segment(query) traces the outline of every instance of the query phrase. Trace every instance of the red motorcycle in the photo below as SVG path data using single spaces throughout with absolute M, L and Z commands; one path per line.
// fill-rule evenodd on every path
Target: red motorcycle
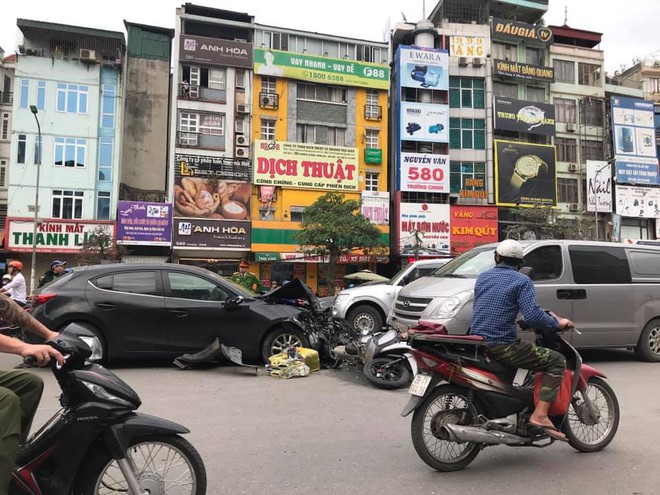
M 409 390 L 411 397 L 401 414 L 405 417 L 414 412 L 411 428 L 413 444 L 418 454 L 425 463 L 439 471 L 453 471 L 462 469 L 469 465 L 486 446 L 497 445 L 547 447 L 555 441 L 541 429 L 528 425 L 530 415 L 535 407 L 534 396 L 540 386 L 540 380 L 535 378 L 536 372 L 528 371 L 521 385 L 513 383 L 518 369 L 502 365 L 489 358 L 485 351 L 485 343 L 481 336 L 448 335 L 443 325 L 419 325 L 410 329 L 410 344 L 420 370 Z M 566 357 L 567 369 L 558 399 L 551 409 L 551 420 L 557 429 L 564 432 L 570 446 L 582 452 L 596 452 L 606 447 L 616 435 L 620 417 L 619 405 L 613 389 L 604 381 L 605 375 L 594 368 L 583 363 L 580 354 L 559 332 L 533 329 L 536 334 L 536 344 L 559 351 Z M 530 330 L 524 322 L 518 322 L 522 329 Z M 564 394 L 563 408 L 560 401 Z

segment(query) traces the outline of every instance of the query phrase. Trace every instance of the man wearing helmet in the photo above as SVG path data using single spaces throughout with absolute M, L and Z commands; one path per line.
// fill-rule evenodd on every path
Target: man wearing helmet
M 542 384 L 539 401 L 529 420 L 531 426 L 543 429 L 548 435 L 557 440 L 566 441 L 565 435 L 556 429 L 548 417 L 549 406 L 555 401 L 564 375 L 565 359 L 563 355 L 555 351 L 520 340 L 517 335 L 516 319 L 519 311 L 531 326 L 553 330 L 565 329 L 574 325 L 570 320 L 563 318 L 553 318 L 537 305 L 535 288 L 530 278 L 518 271 L 523 265 L 523 250 L 521 244 L 513 239 L 500 242 L 495 252 L 495 267 L 480 274 L 475 284 L 473 311 L 470 334 L 482 336 L 486 342 L 488 354 L 500 363 L 514 367 L 543 372 Z
M 48 271 L 40 278 L 38 288 L 40 288 L 56 279 L 62 275 L 65 271 L 66 261 L 58 260 L 53 260 Z
M 25 278 L 23 276 L 21 272 L 23 268 L 22 262 L 18 261 L 11 261 L 8 265 L 12 279 L 8 284 L 0 288 L 0 293 L 10 293 L 12 299 L 22 307 L 26 306 L 27 299 Z

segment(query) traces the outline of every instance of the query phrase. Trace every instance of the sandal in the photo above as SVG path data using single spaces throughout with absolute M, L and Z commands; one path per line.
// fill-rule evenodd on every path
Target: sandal
M 568 440 L 564 434 L 560 430 L 555 427 L 551 425 L 543 425 L 531 422 L 529 422 L 528 425 L 530 427 L 541 430 L 551 438 L 558 441 L 564 442 L 568 442 Z

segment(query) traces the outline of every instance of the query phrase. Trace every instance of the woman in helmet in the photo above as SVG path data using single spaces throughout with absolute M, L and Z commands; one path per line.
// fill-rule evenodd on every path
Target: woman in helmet
M 4 293 L 10 295 L 11 298 L 23 308 L 26 304 L 27 299 L 26 290 L 26 283 L 22 274 L 23 264 L 19 261 L 14 260 L 8 264 L 10 273 L 12 280 L 1 288 L 0 289 L 0 293 Z

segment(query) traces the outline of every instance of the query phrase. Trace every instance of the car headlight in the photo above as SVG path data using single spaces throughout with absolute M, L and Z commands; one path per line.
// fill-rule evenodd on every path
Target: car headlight
M 339 305 L 340 304 L 345 303 L 349 300 L 351 296 L 348 294 L 340 294 L 336 296 L 334 303 L 335 305 Z
M 458 312 L 463 308 L 466 303 L 472 299 L 473 295 L 473 291 L 464 291 L 446 299 L 429 315 L 433 318 L 442 319 L 449 319 L 455 317 Z

